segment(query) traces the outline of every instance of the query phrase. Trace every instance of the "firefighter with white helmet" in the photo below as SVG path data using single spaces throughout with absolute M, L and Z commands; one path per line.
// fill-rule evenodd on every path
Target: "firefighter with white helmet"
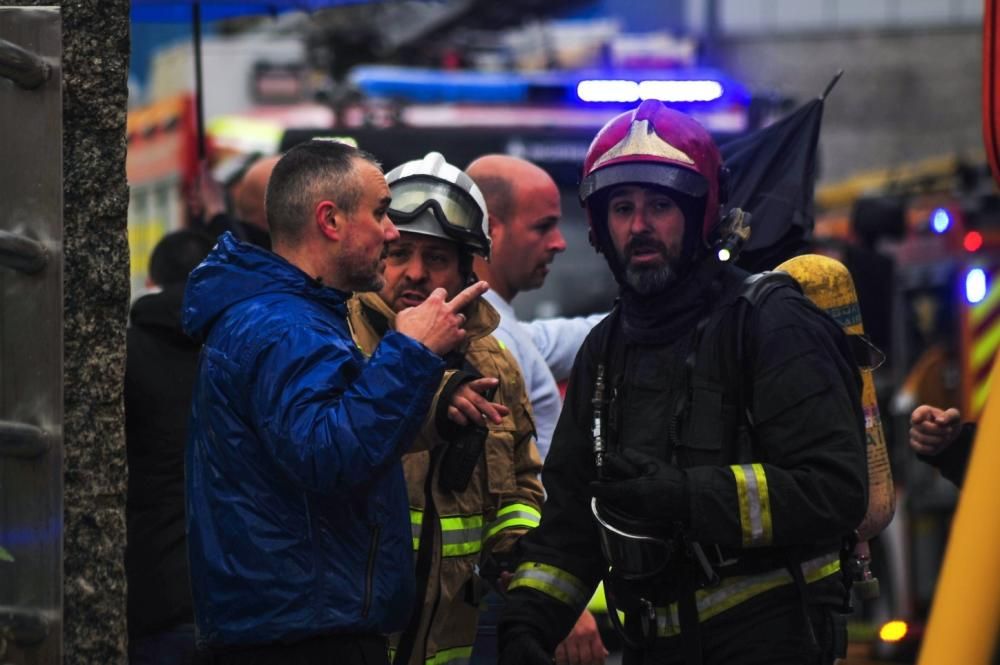
M 693 119 L 651 99 L 609 121 L 593 140 L 585 160 L 580 193 L 590 221 L 592 244 L 603 254 L 622 290 L 616 310 L 592 331 L 578 356 L 545 469 L 547 497 L 540 526 L 520 540 L 521 559 L 511 583 L 500 630 L 502 665 L 550 664 L 551 654 L 603 578 L 612 619 L 623 613 L 624 664 L 832 663 L 845 650 L 848 583 L 839 565 L 846 540 L 861 521 L 867 506 L 865 435 L 858 373 L 841 327 L 800 293 L 791 280 L 758 280 L 717 257 L 719 248 L 733 240 L 722 231 L 726 173 L 712 137 Z
M 477 299 L 464 311 L 466 340 L 445 358 L 448 370 L 423 431 L 402 458 L 408 491 L 419 604 L 405 630 L 392 638 L 396 665 L 469 662 L 478 622 L 478 598 L 486 591 L 475 569 L 494 571 L 494 584 L 517 539 L 538 522 L 543 490 L 538 477 L 541 468 L 528 401 L 516 362 L 491 334 L 500 317 L 486 300 Z M 393 326 L 397 312 L 420 303 L 436 289 L 444 289 L 450 298 L 472 280 L 472 256 L 490 257 L 487 207 L 474 181 L 434 151 L 422 159 L 407 162 L 386 174 L 392 198 L 388 215 L 401 234 L 388 248 L 384 286 L 379 293 L 360 294 L 350 303 L 350 318 L 356 341 L 369 354 Z

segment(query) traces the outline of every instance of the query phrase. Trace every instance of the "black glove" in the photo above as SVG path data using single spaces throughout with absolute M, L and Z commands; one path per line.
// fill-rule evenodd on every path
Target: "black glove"
M 604 459 L 603 480 L 590 482 L 591 494 L 601 502 L 622 513 L 653 522 L 663 524 L 680 523 L 688 526 L 690 513 L 686 474 L 680 469 L 666 462 L 636 450 L 626 450 L 608 453 Z
M 541 640 L 531 628 L 520 624 L 501 631 L 500 642 L 500 652 L 497 665 L 553 665 L 554 657 L 546 651 Z

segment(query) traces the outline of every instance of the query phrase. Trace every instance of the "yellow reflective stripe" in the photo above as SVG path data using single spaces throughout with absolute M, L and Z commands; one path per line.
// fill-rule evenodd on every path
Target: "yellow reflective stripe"
M 509 586 L 509 590 L 520 588 L 531 588 L 546 594 L 576 609 L 582 609 L 590 596 L 585 586 L 580 579 L 567 572 L 553 566 L 536 562 L 526 562 L 517 567 Z
M 441 517 L 440 521 L 442 529 L 442 555 L 446 557 L 464 556 L 481 552 L 482 545 L 483 515 Z
M 497 519 L 488 526 L 484 539 L 489 539 L 502 530 L 515 527 L 534 528 L 539 524 L 541 516 L 539 511 L 530 505 L 514 503 L 503 507 L 497 512 Z
M 717 587 L 696 591 L 695 599 L 699 617 L 699 621 L 703 622 L 756 596 L 778 587 L 794 583 L 791 573 L 786 568 L 782 568 L 755 575 L 724 578 Z M 813 583 L 840 571 L 840 562 L 839 553 L 830 553 L 805 562 L 801 564 L 806 583 Z M 670 637 L 680 633 L 679 606 L 676 602 L 668 606 L 656 608 L 657 626 L 657 635 L 661 637 Z
M 442 545 L 442 555 L 446 557 L 464 556 L 481 552 L 482 545 L 483 515 L 471 515 L 469 516 L 452 516 L 440 518 Z M 421 510 L 410 508 L 411 536 L 414 551 L 419 549 L 424 514 Z
M 762 464 L 753 464 L 751 465 L 756 479 L 756 486 L 758 490 L 761 509 L 760 514 L 761 527 L 763 535 L 762 540 L 764 545 L 769 545 L 773 543 L 773 537 L 772 516 L 770 507 L 768 481 Z
M 973 326 L 977 326 L 988 317 L 991 312 L 1000 304 L 1000 288 L 990 288 L 985 298 L 969 310 L 969 318 L 970 322 Z
M 513 513 L 521 512 L 530 514 L 540 521 L 541 514 L 539 510 L 530 505 L 521 503 L 511 503 L 500 508 L 497 513 L 498 518 Z
M 419 550 L 420 538 L 423 520 L 423 512 L 414 508 L 410 508 L 411 535 L 413 551 Z
M 500 348 L 500 349 L 505 350 L 507 349 L 506 344 L 505 346 L 504 342 L 499 339 L 496 340 Z
M 751 547 L 770 546 L 773 541 L 772 520 L 769 501 L 769 495 L 766 475 L 762 464 L 752 464 L 748 465 L 732 465 L 730 468 L 735 478 L 741 525 L 743 547 Z
M 977 370 L 992 361 L 996 354 L 996 350 L 1000 344 L 1000 320 L 991 326 L 988 330 L 980 335 L 973 341 L 970 356 L 970 364 L 973 369 Z
M 972 400 L 972 414 L 979 414 L 984 407 L 990 390 L 992 376 L 992 372 L 989 377 L 977 387 L 974 390 Z
M 475 514 L 477 515 L 457 516 L 449 516 L 441 517 L 442 530 L 447 531 L 454 531 L 474 529 L 481 529 L 483 525 L 483 514 Z
M 595 614 L 602 613 L 607 613 L 607 602 L 604 589 L 604 584 L 602 579 L 587 606 L 588 611 Z
M 473 646 L 468 646 L 458 647 L 440 650 L 432 657 L 425 660 L 425 665 L 466 665 L 471 661 L 471 657 Z

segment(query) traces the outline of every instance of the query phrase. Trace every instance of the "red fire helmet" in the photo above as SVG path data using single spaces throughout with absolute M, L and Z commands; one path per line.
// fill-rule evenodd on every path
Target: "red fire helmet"
M 594 228 L 604 219 L 604 211 L 594 209 L 593 196 L 610 187 L 626 183 L 656 185 L 704 201 L 704 214 L 701 223 L 701 240 L 705 242 L 719 220 L 721 157 L 717 146 L 709 133 L 696 121 L 683 113 L 670 109 L 658 100 L 645 100 L 636 109 L 620 114 L 605 124 L 592 141 L 585 158 L 580 193 L 581 202 L 587 207 L 593 240 L 602 239 L 607 230 Z

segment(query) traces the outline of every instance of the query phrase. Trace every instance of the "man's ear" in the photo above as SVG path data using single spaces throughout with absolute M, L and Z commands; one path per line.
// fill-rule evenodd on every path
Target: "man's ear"
M 492 240 L 498 233 L 497 229 L 501 228 L 504 224 L 499 220 L 492 214 L 488 214 L 489 226 L 489 234 Z
M 314 220 L 322 235 L 331 240 L 336 241 L 340 241 L 345 219 L 344 215 L 332 201 L 324 200 L 317 204 L 314 211 Z

